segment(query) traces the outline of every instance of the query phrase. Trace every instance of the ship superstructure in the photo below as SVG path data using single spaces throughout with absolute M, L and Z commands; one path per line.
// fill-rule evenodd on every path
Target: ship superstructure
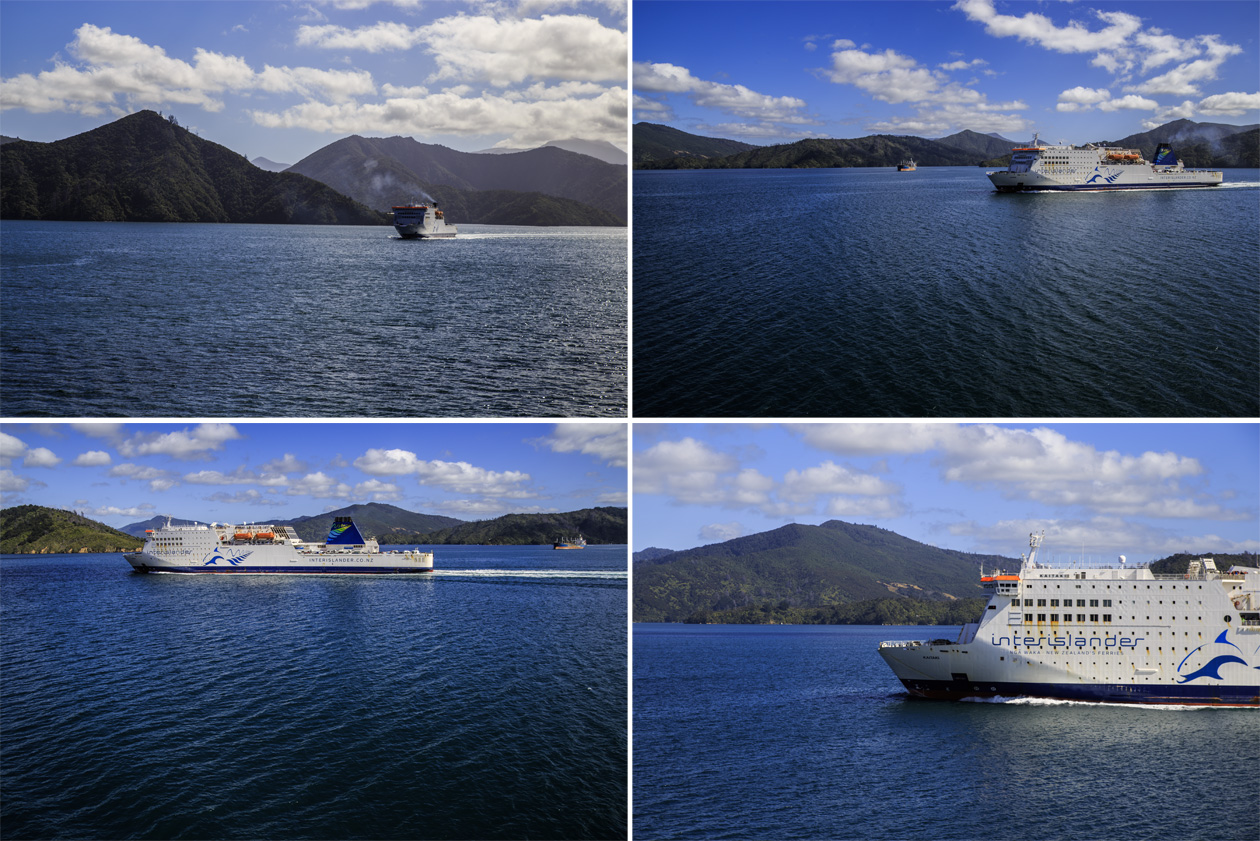
M 1260 569 L 1236 566 L 1222 572 L 1210 558 L 1192 561 L 1186 574 L 1160 575 L 1143 566 L 1077 566 L 1043 566 L 1035 560 L 1042 536 L 1031 535 L 1029 552 L 1015 572 L 981 572 L 981 583 L 991 596 L 979 622 L 965 625 L 956 639 L 882 642 L 878 650 L 911 695 L 945 699 L 1028 696 L 1073 700 L 1145 703 L 1260 706 Z
M 430 205 L 420 204 L 392 207 L 395 228 L 403 239 L 454 238 L 458 232 L 456 226 L 446 222 L 443 211 L 434 203 Z
M 290 526 L 254 525 L 172 525 L 169 519 L 163 528 L 148 531 L 143 549 L 125 556 L 136 572 L 267 574 L 419 573 L 433 570 L 433 553 L 411 550 L 382 552 L 376 539 L 363 537 L 351 517 L 336 517 L 325 543 L 304 542 Z
M 553 544 L 553 549 L 582 549 L 586 547 L 586 539 L 579 533 L 574 536 L 563 536 L 557 539 Z
M 988 176 L 999 192 L 1051 191 L 1088 191 L 1219 186 L 1224 180 L 1220 170 L 1187 170 L 1168 144 L 1160 144 L 1152 161 L 1145 160 L 1139 150 L 1099 146 L 1043 145 L 1035 135 L 1031 146 L 1013 148 L 1011 162 L 1006 170 L 987 172 Z

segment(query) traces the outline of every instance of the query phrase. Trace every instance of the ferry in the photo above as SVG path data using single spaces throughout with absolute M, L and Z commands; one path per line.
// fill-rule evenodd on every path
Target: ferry
M 309 543 L 300 539 L 292 527 L 267 525 L 172 525 L 169 517 L 163 528 L 147 530 L 145 544 L 140 551 L 124 555 L 134 571 L 144 573 L 279 574 L 400 574 L 431 572 L 434 567 L 434 553 L 411 550 L 382 552 L 376 539 L 364 538 L 351 517 L 336 517 L 325 543 Z
M 898 172 L 907 171 L 916 171 L 916 162 L 912 159 L 908 159 L 898 165 L 897 170 Z
M 1167 143 L 1159 144 L 1153 161 L 1145 161 L 1139 150 L 1099 146 L 1043 145 L 1035 134 L 1031 146 L 1013 148 L 1011 162 L 1006 170 L 987 172 L 988 176 L 998 192 L 1059 191 L 1091 191 L 1168 188 L 1212 187 L 1223 183 L 1222 171 L 1187 170 Z
M 431 205 L 417 204 L 419 205 L 392 206 L 394 225 L 402 239 L 454 238 L 457 233 L 457 227 L 446 222 L 443 212 L 435 202 Z
M 913 696 L 940 699 L 1031 697 L 1099 702 L 1260 707 L 1260 569 L 1240 566 L 1218 571 L 1212 558 L 1195 559 L 1182 575 L 1155 574 L 1148 567 L 1127 565 L 1122 555 L 1119 566 L 1044 566 L 1035 559 L 1044 535 L 1030 535 L 1030 551 L 1014 572 L 981 572 L 981 582 L 990 597 L 980 622 L 964 625 L 956 639 L 880 642 L 878 652 Z
M 582 549 L 586 547 L 586 540 L 580 533 L 573 537 L 561 537 L 553 543 L 553 550 L 566 549 Z

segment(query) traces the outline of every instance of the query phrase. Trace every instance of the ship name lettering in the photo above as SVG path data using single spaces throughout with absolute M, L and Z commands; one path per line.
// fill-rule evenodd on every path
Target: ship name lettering
M 1009 646 L 1015 648 L 1022 646 L 1026 648 L 1094 648 L 1098 647 L 1111 648 L 1134 648 L 1146 638 L 1121 636 L 1098 637 L 1070 636 L 1046 637 L 1019 636 L 1011 637 L 997 637 L 991 635 L 991 643 L 995 646 Z

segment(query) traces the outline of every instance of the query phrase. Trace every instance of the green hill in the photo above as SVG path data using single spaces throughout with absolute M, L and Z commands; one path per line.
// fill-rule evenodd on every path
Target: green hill
M 267 172 L 253 165 L 244 156 L 204 139 L 151 111 L 142 111 L 82 134 L 52 143 L 17 141 L 0 145 L 0 218 L 38 220 L 335 224 L 386 224 L 387 218 L 314 180 L 295 173 Z
M 978 566 L 1011 565 L 1010 559 L 934 548 L 876 527 L 830 521 L 819 526 L 792 525 L 722 543 L 674 553 L 634 563 L 634 621 L 683 621 L 698 611 L 727 611 L 784 602 L 784 607 L 823 607 L 902 596 L 944 601 L 980 597 Z
M 8 554 L 47 553 L 112 552 L 134 551 L 142 547 L 142 540 L 73 512 L 36 505 L 23 505 L 0 510 L 0 552 Z
M 633 159 L 636 164 L 641 161 L 665 161 L 678 157 L 691 157 L 705 159 L 722 157 L 757 148 L 755 145 L 739 141 L 705 137 L 688 133 L 664 125 L 640 122 L 633 125 Z
M 491 520 L 464 524 L 423 535 L 416 535 L 414 540 L 398 541 L 402 543 L 433 544 L 524 545 L 550 544 L 558 538 L 580 532 L 590 544 L 625 544 L 629 538 L 627 508 L 599 507 L 556 514 L 511 514 Z
M 465 521 L 445 516 L 416 513 L 391 505 L 379 503 L 369 503 L 349 506 L 335 511 L 285 520 L 267 520 L 269 524 L 277 526 L 285 525 L 293 527 L 303 540 L 317 542 L 325 541 L 335 517 L 352 516 L 364 536 L 375 537 L 383 543 L 408 541 L 394 541 L 393 534 L 411 535 L 416 532 L 426 532 L 458 525 Z M 146 530 L 160 528 L 168 520 L 164 515 L 123 526 L 122 532 L 142 538 Z M 171 523 L 178 525 L 209 522 L 174 518 Z

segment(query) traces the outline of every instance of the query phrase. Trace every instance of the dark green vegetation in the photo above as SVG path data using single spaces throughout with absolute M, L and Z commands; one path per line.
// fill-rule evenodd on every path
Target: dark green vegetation
M 752 605 L 743 608 L 723 611 L 698 610 L 683 621 L 689 624 L 822 624 L 901 625 L 960 625 L 977 621 L 984 609 L 987 600 L 983 598 L 970 598 L 951 601 L 935 601 L 909 597 L 891 597 L 823 607 L 793 607 L 785 600 L 765 602 L 758 606 Z
M 703 159 L 718 158 L 757 148 L 755 145 L 733 140 L 709 138 L 691 134 L 663 125 L 641 122 L 633 125 L 633 158 L 636 165 L 641 161 L 663 161 L 675 158 L 693 157 Z
M 553 146 L 506 154 L 463 153 L 440 145 L 422 144 L 409 137 L 371 138 L 351 136 L 330 144 L 295 164 L 288 172 L 306 175 L 381 211 L 423 199 L 436 200 L 450 221 L 491 224 L 625 226 L 626 222 L 626 168 Z
M 134 551 L 142 546 L 142 540 L 73 512 L 34 505 L 23 505 L 0 510 L 0 552 L 7 554 L 106 552 Z
M 853 139 L 808 139 L 789 144 L 754 147 L 704 156 L 689 149 L 700 148 L 720 149 L 719 144 L 735 142 L 676 133 L 690 139 L 687 144 L 661 145 L 656 139 L 667 127 L 644 123 L 634 125 L 634 161 L 635 169 L 891 167 L 911 156 L 919 166 L 1006 166 L 1014 142 L 966 130 L 934 141 L 910 136 L 876 135 Z M 1118 141 L 1097 141 L 1105 145 L 1140 148 L 1149 160 L 1159 142 L 1169 142 L 1187 167 L 1260 167 L 1260 128 L 1178 120 L 1143 134 L 1131 136 Z
M 790 608 L 823 608 L 911 595 L 931 602 L 982 597 L 977 572 L 981 563 L 987 568 L 1017 563 L 999 556 L 970 554 L 928 546 L 876 527 L 830 521 L 819 526 L 792 525 L 722 543 L 668 554 L 648 561 L 636 552 L 634 567 L 634 621 L 679 622 L 701 611 L 738 613 L 747 608 L 760 609 L 768 602 Z
M 555 514 L 511 514 L 492 520 L 463 524 L 422 535 L 400 543 L 440 544 L 513 545 L 527 545 L 550 544 L 558 538 L 580 532 L 590 544 L 625 544 L 628 539 L 627 508 L 599 507 Z
M 678 553 L 654 547 L 634 553 L 634 621 L 733 624 L 903 624 L 954 625 L 977 621 L 987 600 L 979 584 L 979 568 L 1016 570 L 1019 560 L 938 549 L 875 527 L 830 521 L 819 526 L 796 525 Z M 1256 554 L 1214 554 L 1177 554 L 1150 564 L 1153 574 L 1184 574 L 1192 558 L 1213 557 L 1219 571 L 1234 565 L 1257 567 Z
M 0 218 L 36 220 L 336 224 L 386 224 L 387 218 L 314 180 L 295 173 L 270 173 L 253 165 L 243 156 L 200 137 L 152 111 L 142 111 L 82 134 L 52 143 L 17 141 L 0 145 Z

